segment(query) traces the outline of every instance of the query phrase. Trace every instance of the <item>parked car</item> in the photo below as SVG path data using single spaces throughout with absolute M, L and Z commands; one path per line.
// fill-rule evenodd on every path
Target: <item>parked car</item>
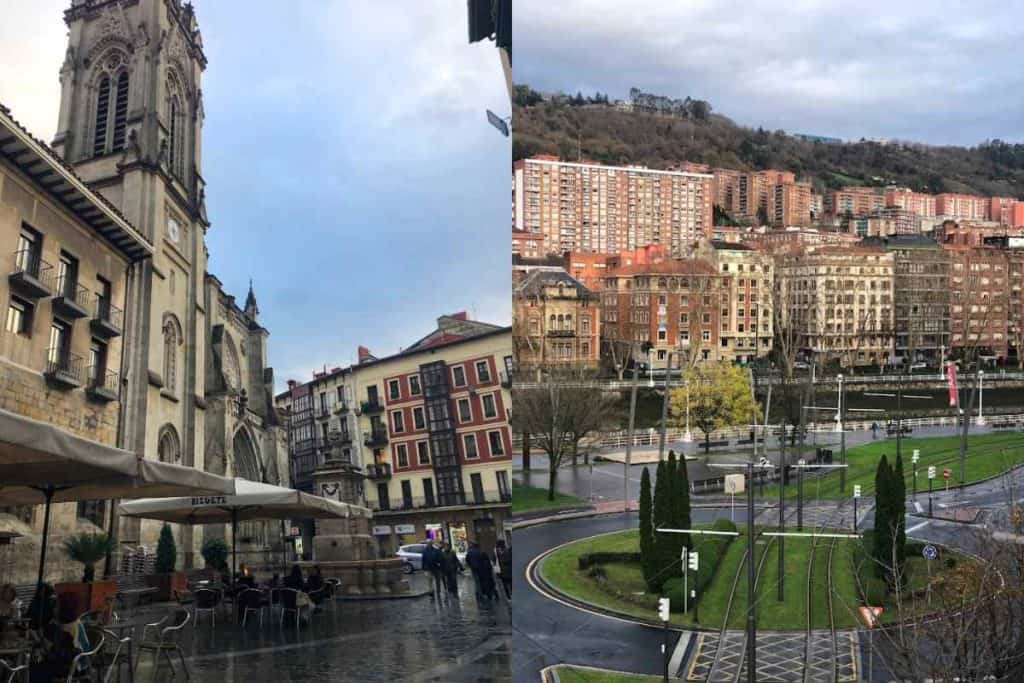
M 406 574 L 411 574 L 415 571 L 423 569 L 422 562 L 423 553 L 426 548 L 426 542 L 400 546 L 395 556 L 402 560 L 402 571 Z

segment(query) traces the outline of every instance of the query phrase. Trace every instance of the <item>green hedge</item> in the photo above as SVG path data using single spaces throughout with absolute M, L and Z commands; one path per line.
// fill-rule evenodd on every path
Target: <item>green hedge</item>
M 698 594 L 702 593 L 712 580 L 720 562 L 735 536 L 695 535 L 694 549 L 699 553 L 699 564 L 695 583 L 693 573 L 689 577 L 688 590 L 696 589 Z M 680 576 L 667 580 L 663 586 L 662 594 L 670 599 L 672 611 L 683 612 L 685 603 L 684 579 Z M 717 519 L 711 528 L 716 531 L 736 531 L 737 527 L 732 521 L 725 519 Z
M 642 560 L 639 552 L 594 552 L 582 554 L 578 558 L 578 569 L 582 571 L 586 570 L 594 565 L 612 562 L 621 562 L 626 563 L 633 562 L 638 563 Z

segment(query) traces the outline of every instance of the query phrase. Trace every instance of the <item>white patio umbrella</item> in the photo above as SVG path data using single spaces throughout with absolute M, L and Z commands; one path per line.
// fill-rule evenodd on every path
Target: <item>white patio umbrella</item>
M 367 508 L 332 500 L 292 489 L 235 477 L 233 495 L 141 499 L 121 503 L 119 510 L 122 515 L 193 525 L 230 523 L 232 527 L 232 584 L 235 576 L 237 556 L 235 541 L 238 522 L 250 520 L 371 517 L 373 513 Z
M 42 545 L 37 586 L 42 584 L 45 564 L 52 503 L 115 498 L 133 498 L 147 496 L 229 494 L 234 492 L 234 481 L 191 468 L 146 459 L 134 453 L 76 436 L 55 426 L 0 409 L 0 505 L 45 505 Z

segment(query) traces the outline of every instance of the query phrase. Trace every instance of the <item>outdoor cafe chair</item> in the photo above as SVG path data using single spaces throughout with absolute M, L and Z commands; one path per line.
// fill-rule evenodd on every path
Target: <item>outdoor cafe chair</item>
M 28 664 L 22 664 L 17 666 L 13 666 L 3 659 L 0 659 L 0 673 L 3 683 L 19 683 L 22 681 L 28 681 Z
M 211 623 L 214 628 L 216 625 L 216 612 L 220 606 L 221 602 L 221 595 L 218 591 L 208 588 L 196 589 L 193 594 L 194 598 L 193 611 L 195 616 L 194 627 L 198 625 L 199 617 L 201 613 L 206 612 L 211 615 Z
M 174 615 L 174 625 L 166 627 L 161 630 L 158 638 L 144 639 L 139 643 L 138 654 L 135 664 L 136 670 L 144 652 L 153 652 L 154 658 L 153 676 L 152 680 L 157 680 L 162 656 L 171 668 L 172 676 L 176 677 L 176 670 L 171 656 L 172 652 L 177 654 L 185 673 L 186 679 L 190 679 L 190 673 L 180 645 L 180 639 L 184 628 L 192 616 L 187 610 L 178 609 Z
M 105 644 L 105 639 L 101 630 L 96 634 L 94 634 L 98 641 L 92 650 L 84 651 L 76 655 L 72 661 L 65 683 L 72 683 L 75 681 L 92 680 L 91 669 L 98 665 L 95 660 Z M 93 637 L 91 634 L 89 646 L 93 645 Z
M 270 602 L 269 595 L 259 589 L 253 588 L 249 588 L 242 591 L 239 595 L 238 604 L 243 610 L 242 627 L 246 626 L 248 614 L 251 612 L 258 614 L 259 620 L 259 624 L 262 628 L 263 622 L 264 612 L 270 609 Z
M 134 681 L 133 668 L 133 663 L 130 656 L 132 639 L 131 635 L 125 636 L 120 636 L 116 633 L 108 629 L 103 629 L 104 634 L 110 639 L 110 643 L 117 643 L 117 646 L 112 653 L 108 647 L 102 657 L 102 667 L 106 669 L 106 673 L 103 679 L 104 683 L 108 683 L 116 671 L 120 681 L 120 667 L 127 664 L 129 671 L 129 677 Z M 129 653 L 122 657 L 122 652 L 127 647 Z
M 285 617 L 288 612 L 294 613 L 294 617 L 296 629 L 299 629 L 300 609 L 297 603 L 298 601 L 299 591 L 291 588 L 279 588 L 280 604 L 280 615 L 279 626 L 283 627 Z

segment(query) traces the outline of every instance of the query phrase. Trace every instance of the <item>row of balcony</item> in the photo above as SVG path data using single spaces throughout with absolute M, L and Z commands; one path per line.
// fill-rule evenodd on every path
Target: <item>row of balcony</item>
M 350 409 L 347 402 L 335 402 L 337 403 L 321 404 L 319 403 L 315 405 L 314 410 L 315 416 L 318 418 L 328 418 L 333 415 L 343 415 L 348 413 Z
M 8 276 L 11 286 L 25 296 L 35 300 L 51 297 L 54 311 L 71 320 L 91 317 L 91 327 L 95 333 L 108 338 L 120 335 L 123 327 L 123 312 L 112 304 L 108 298 L 97 294 L 93 295 L 88 289 L 78 284 L 74 278 L 67 276 L 56 277 L 53 267 L 31 251 L 23 250 L 15 253 L 15 270 Z M 90 307 L 90 296 L 95 299 Z
M 45 380 L 53 386 L 64 389 L 75 389 L 85 385 L 86 391 L 90 398 L 105 402 L 117 400 L 119 395 L 119 374 L 96 366 L 85 367 L 84 359 L 79 355 L 68 352 L 56 352 L 51 349 L 48 353 L 48 359 L 44 373 Z
M 370 501 L 370 506 L 375 512 L 388 511 L 407 511 L 455 505 L 471 505 L 504 504 L 511 503 L 511 493 L 505 493 L 494 491 L 468 492 L 461 495 L 456 499 L 448 501 L 442 501 L 437 496 L 429 497 L 412 497 L 412 496 Z

